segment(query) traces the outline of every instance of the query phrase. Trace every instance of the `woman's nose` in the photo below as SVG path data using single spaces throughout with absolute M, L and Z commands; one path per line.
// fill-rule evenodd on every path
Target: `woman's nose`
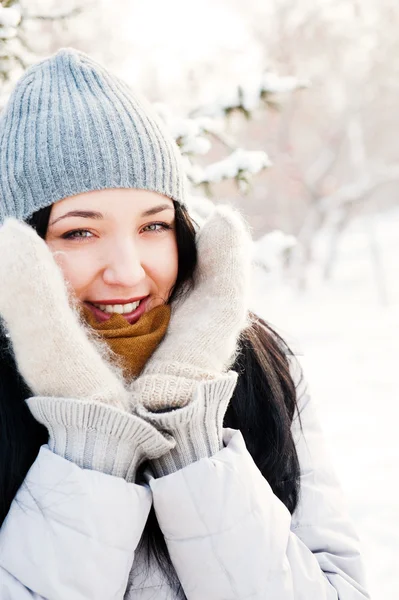
M 146 275 L 145 270 L 142 264 L 140 253 L 133 243 L 128 242 L 115 245 L 107 254 L 106 267 L 103 272 L 103 280 L 108 285 L 128 287 L 133 287 L 142 282 Z

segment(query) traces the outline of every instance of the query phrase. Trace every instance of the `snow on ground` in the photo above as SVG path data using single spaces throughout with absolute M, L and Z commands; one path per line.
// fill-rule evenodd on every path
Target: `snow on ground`
M 350 227 L 341 242 L 336 266 L 331 282 L 322 282 L 316 266 L 313 273 L 312 283 L 306 294 L 301 295 L 279 282 L 263 275 L 259 269 L 255 271 L 253 309 L 275 326 L 302 355 L 301 359 L 314 397 L 318 403 L 323 426 L 334 465 L 340 477 L 362 545 L 367 577 L 372 598 L 399 599 L 399 501 L 398 497 L 399 461 L 398 425 L 399 417 L 399 210 L 387 214 L 360 219 Z M 376 247 L 380 247 L 380 264 L 385 282 L 387 301 L 384 306 L 378 292 L 376 271 L 371 260 Z M 320 239 L 320 253 L 326 240 Z

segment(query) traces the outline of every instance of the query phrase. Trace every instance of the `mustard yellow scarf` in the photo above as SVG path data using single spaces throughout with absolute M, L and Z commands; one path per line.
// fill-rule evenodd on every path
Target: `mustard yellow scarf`
M 166 305 L 161 305 L 144 314 L 136 324 L 129 324 L 121 314 L 114 314 L 106 322 L 98 322 L 88 307 L 83 307 L 83 314 L 87 323 L 105 339 L 115 354 L 121 358 L 124 375 L 130 379 L 138 376 L 146 363 L 164 337 L 170 320 L 170 307 Z

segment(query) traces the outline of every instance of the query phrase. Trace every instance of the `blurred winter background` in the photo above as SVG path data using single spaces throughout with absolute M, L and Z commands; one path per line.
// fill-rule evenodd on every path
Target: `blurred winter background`
M 281 332 L 301 356 L 320 412 L 335 467 L 339 472 L 362 543 L 372 597 L 395 600 L 399 597 L 398 553 L 399 541 L 399 505 L 398 501 L 399 447 L 397 440 L 399 393 L 399 99 L 399 3 L 395 0 L 216 0 L 66 0 L 59 2 L 50 0 L 0 1 L 0 104 L 4 104 L 15 80 L 29 64 L 67 44 L 86 51 L 147 94 L 172 131 L 183 152 L 199 217 L 204 216 L 213 202 L 229 202 L 241 209 L 251 224 L 254 238 L 254 279 L 253 308 Z

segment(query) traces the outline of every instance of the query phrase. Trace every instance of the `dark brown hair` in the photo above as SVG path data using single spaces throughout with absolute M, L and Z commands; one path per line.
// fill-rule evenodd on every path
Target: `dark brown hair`
M 227 410 L 224 422 L 225 426 L 241 430 L 247 448 L 260 471 L 270 485 L 274 493 L 292 514 L 297 505 L 299 490 L 299 464 L 294 441 L 291 432 L 291 425 L 296 406 L 296 390 L 290 374 L 288 358 L 291 353 L 285 341 L 264 321 L 251 313 L 251 323 L 242 336 L 237 357 L 233 369 L 239 373 L 237 385 Z M 47 431 L 33 419 L 24 400 L 30 396 L 30 391 L 18 372 L 7 338 L 0 327 L 0 526 L 6 516 L 12 501 L 28 470 L 34 461 L 41 445 L 47 442 Z M 175 202 L 175 222 L 179 261 L 178 277 L 169 301 L 184 295 L 189 290 L 197 260 L 195 239 L 196 229 L 186 209 Z M 148 556 L 148 566 L 154 557 L 171 584 L 178 591 L 179 586 L 162 533 L 152 509 L 143 534 L 141 546 Z M 45 239 L 51 208 L 49 207 L 36 212 L 29 220 L 29 224 L 35 228 L 40 236 Z

